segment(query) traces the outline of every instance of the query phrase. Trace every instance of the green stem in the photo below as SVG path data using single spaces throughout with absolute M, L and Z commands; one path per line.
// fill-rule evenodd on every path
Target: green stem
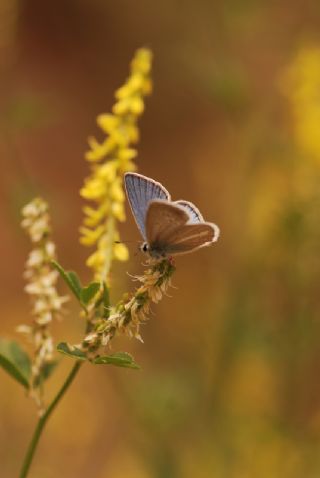
M 56 396 L 48 407 L 45 413 L 39 420 L 35 430 L 31 441 L 26 454 L 25 457 L 19 478 L 25 478 L 27 475 L 35 452 L 41 435 L 45 425 L 53 411 L 69 387 L 73 381 L 82 363 L 81 361 L 76 362 L 66 380 L 59 391 Z

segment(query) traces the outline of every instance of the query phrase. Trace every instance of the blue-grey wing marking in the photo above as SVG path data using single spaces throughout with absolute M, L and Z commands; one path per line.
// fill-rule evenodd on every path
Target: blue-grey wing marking
M 134 217 L 138 227 L 145 241 L 146 239 L 146 229 L 145 225 L 146 219 L 146 214 L 150 201 L 155 200 L 166 200 L 170 201 L 170 196 L 167 190 L 159 183 L 150 178 L 144 176 L 136 173 L 125 173 L 125 187 L 129 203 Z
M 199 223 L 204 222 L 204 220 L 200 212 L 196 206 L 192 203 L 188 201 L 182 200 L 178 200 L 180 201 L 175 201 L 174 204 L 176 204 L 184 208 L 190 217 L 189 224 L 195 224 Z

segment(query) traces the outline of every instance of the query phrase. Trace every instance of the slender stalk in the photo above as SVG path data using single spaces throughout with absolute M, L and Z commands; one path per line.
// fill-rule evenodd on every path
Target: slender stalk
M 81 361 L 76 362 L 66 380 L 57 394 L 51 403 L 42 417 L 40 418 L 36 427 L 25 457 L 22 468 L 20 473 L 19 478 L 25 478 L 27 475 L 37 447 L 40 438 L 45 425 L 53 411 L 73 381 L 82 363 Z

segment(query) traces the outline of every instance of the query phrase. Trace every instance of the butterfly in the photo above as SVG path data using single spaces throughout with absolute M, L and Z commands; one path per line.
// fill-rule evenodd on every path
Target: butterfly
M 153 259 L 191 252 L 202 247 L 208 246 L 217 241 L 220 232 L 218 226 L 212 223 L 205 222 L 199 210 L 191 202 L 183 200 L 172 201 L 169 193 L 162 184 L 140 174 L 129 172 L 124 175 L 126 194 L 135 220 L 145 242 L 141 245 L 141 251 L 148 253 Z

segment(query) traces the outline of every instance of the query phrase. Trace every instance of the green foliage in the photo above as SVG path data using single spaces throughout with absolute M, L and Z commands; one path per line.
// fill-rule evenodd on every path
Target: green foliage
M 67 272 L 63 268 L 58 262 L 54 261 L 52 261 L 52 265 L 57 269 L 60 274 L 60 275 L 70 289 L 78 300 L 80 301 L 80 296 L 82 287 L 81 284 L 80 280 L 76 273 L 72 271 Z
M 125 352 L 117 352 L 110 355 L 96 357 L 92 362 L 94 364 L 103 364 L 114 365 L 120 367 L 136 369 L 140 369 L 140 366 L 136 363 L 131 355 Z M 57 346 L 57 350 L 61 353 L 70 357 L 74 359 L 83 361 L 88 360 L 86 353 L 79 349 L 64 342 L 62 342 Z
M 31 364 L 30 359 L 26 352 L 22 349 L 18 343 L 14 341 L 4 339 L 0 339 L 0 364 L 7 373 L 18 382 L 28 389 L 31 370 Z
M 93 282 L 88 285 L 88 286 L 81 289 L 80 294 L 80 299 L 82 303 L 86 305 L 90 303 L 90 302 L 98 292 L 100 288 L 100 283 L 98 282 Z
M 140 369 L 140 366 L 136 363 L 131 355 L 125 352 L 118 352 L 113 354 L 105 356 L 101 356 L 94 359 L 93 363 L 96 364 L 108 364 L 117 366 L 122 367 L 137 369 Z
M 30 387 L 31 369 L 31 361 L 28 355 L 17 342 L 10 340 L 0 339 L 0 366 L 2 366 L 4 370 L 27 389 Z M 58 363 L 59 362 L 55 361 L 50 363 L 46 363 L 42 369 L 41 372 L 34 382 L 33 386 L 38 387 L 51 376 Z
M 100 282 L 91 282 L 88 286 L 82 287 L 81 282 L 76 272 L 72 271 L 65 271 L 61 265 L 57 261 L 52 261 L 53 265 L 60 274 L 60 275 L 74 295 L 80 303 L 84 308 L 88 305 L 98 292 L 100 288 Z M 104 291 L 103 298 L 105 294 L 106 287 L 104 287 Z
M 81 295 L 81 292 L 82 288 L 80 280 L 77 274 L 73 271 L 68 271 L 70 272 L 66 272 L 66 276 L 68 281 L 69 286 L 74 293 L 77 298 L 80 299 Z
M 70 357 L 79 360 L 83 360 L 81 361 L 87 360 L 87 357 L 85 353 L 79 349 L 68 344 L 64 342 L 58 344 L 57 349 L 59 352 Z

